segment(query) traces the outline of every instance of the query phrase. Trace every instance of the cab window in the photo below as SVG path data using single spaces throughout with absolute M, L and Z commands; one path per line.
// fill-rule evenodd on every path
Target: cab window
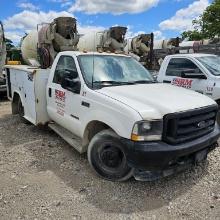
M 166 75 L 169 76 L 176 76 L 181 77 L 182 72 L 187 71 L 198 72 L 200 71 L 198 66 L 191 61 L 187 59 L 183 58 L 172 58 L 169 63 L 166 71 Z
M 77 71 L 77 70 L 74 59 L 72 57 L 68 56 L 61 56 L 57 64 L 54 75 L 53 83 L 60 84 L 61 84 L 62 78 L 63 78 L 65 74 L 69 74 L 69 76 L 74 75 Z

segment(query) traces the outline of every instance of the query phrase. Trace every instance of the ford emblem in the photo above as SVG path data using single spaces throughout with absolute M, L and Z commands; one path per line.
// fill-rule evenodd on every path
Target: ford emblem
M 198 123 L 197 126 L 199 128 L 204 128 L 206 126 L 206 122 L 204 121 L 202 121 Z

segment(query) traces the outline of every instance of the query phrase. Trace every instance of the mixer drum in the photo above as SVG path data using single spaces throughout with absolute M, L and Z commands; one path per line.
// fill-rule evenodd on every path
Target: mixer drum
M 42 67 L 40 68 L 47 68 L 51 66 L 57 54 L 62 51 L 72 50 L 76 50 L 76 45 L 78 44 L 79 38 L 76 25 L 76 19 L 71 17 L 61 17 L 54 19 L 53 23 L 47 24 L 42 24 L 39 31 L 34 31 L 27 35 L 24 39 L 21 47 L 22 51 L 22 55 L 25 62 L 30 65 L 37 65 Z
M 69 34 L 73 33 L 77 33 L 76 20 L 75 18 L 67 17 L 61 17 L 56 19 L 55 18 L 54 23 L 56 23 L 56 33 L 60 34 L 60 35 L 66 39 L 71 39 L 71 35 Z
M 38 63 L 35 61 L 38 61 L 37 45 L 38 43 L 38 32 L 36 31 L 32 31 L 23 39 L 21 47 L 22 57 L 26 64 L 27 63 L 29 65 L 33 65 L 33 62 Z

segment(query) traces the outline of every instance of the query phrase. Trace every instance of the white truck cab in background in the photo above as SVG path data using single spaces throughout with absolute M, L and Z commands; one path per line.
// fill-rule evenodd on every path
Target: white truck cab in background
M 157 78 L 158 82 L 169 83 L 178 86 L 193 90 L 200 93 L 208 96 L 214 100 L 220 105 L 220 57 L 215 55 L 203 54 L 178 54 L 174 55 L 170 55 L 165 58 L 162 64 Z
M 18 114 L 35 125 L 46 124 L 77 150 L 81 153 L 87 152 L 90 165 L 103 178 L 114 181 L 121 181 L 126 180 L 133 176 L 138 180 L 154 180 L 182 170 L 191 165 L 206 159 L 208 153 L 216 147 L 220 132 L 219 126 L 216 122 L 217 104 L 211 99 L 198 93 L 171 85 L 156 83 L 149 72 L 139 63 L 129 56 L 119 54 L 101 53 L 67 52 L 58 53 L 51 69 L 39 69 L 28 66 L 6 66 L 8 96 L 11 100 L 13 114 Z

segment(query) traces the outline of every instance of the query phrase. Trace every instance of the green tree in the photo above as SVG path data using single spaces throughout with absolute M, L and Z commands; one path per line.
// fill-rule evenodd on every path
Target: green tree
M 214 0 L 212 4 L 206 9 L 202 16 L 203 28 L 202 26 L 205 35 L 209 38 L 213 38 L 218 37 L 219 39 L 220 35 L 220 0 Z
M 188 38 L 190 40 L 197 40 L 208 39 L 212 39 L 216 37 L 220 38 L 220 0 L 214 0 L 211 5 L 207 7 L 207 8 L 201 16 L 197 19 L 193 20 L 193 24 L 194 30 L 190 31 L 186 31 L 182 33 L 182 38 L 184 39 Z
M 191 31 L 186 31 L 181 34 L 182 38 L 184 39 L 188 39 L 190 41 L 198 41 L 204 39 L 204 35 L 199 31 L 198 30 L 195 30 Z
M 198 41 L 204 39 L 206 37 L 204 33 L 203 26 L 202 16 L 199 17 L 199 18 L 192 21 L 193 27 L 195 29 L 187 31 L 186 31 L 181 34 L 181 35 L 183 39 L 187 39 L 191 41 Z

